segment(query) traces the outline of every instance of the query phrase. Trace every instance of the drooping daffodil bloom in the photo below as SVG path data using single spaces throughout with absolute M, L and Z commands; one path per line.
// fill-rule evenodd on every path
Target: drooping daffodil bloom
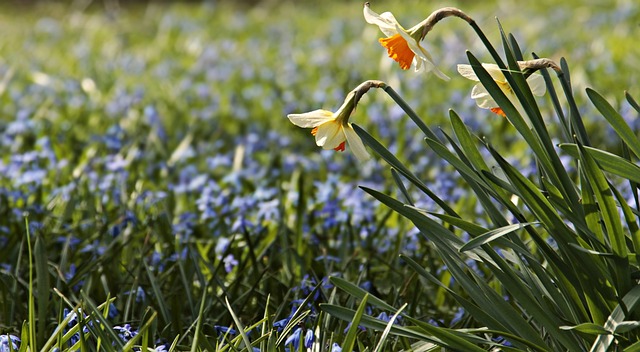
M 344 151 L 346 142 L 348 142 L 353 153 L 359 161 L 364 161 L 370 158 L 362 141 L 348 121 L 356 105 L 356 94 L 352 91 L 346 98 L 344 103 L 335 113 L 327 110 L 320 109 L 305 113 L 299 114 L 290 114 L 287 116 L 294 125 L 304 128 L 312 128 L 311 134 L 315 136 L 316 144 L 324 149 L 333 149 L 337 151 Z
M 501 116 L 506 117 L 505 113 L 490 95 L 484 86 L 480 83 L 478 78 L 470 65 L 460 64 L 457 67 L 459 73 L 466 78 L 478 82 L 472 89 L 471 98 L 475 100 L 477 105 L 481 108 L 487 109 Z M 482 65 L 505 94 L 518 110 L 529 126 L 532 126 L 526 115 L 523 108 L 513 90 L 509 84 L 505 76 L 498 65 L 483 63 Z M 546 91 L 545 83 L 543 77 L 537 73 L 533 73 L 527 78 L 527 82 L 534 96 L 543 96 Z
M 389 57 L 398 62 L 401 68 L 405 70 L 413 66 L 416 72 L 432 72 L 442 79 L 449 80 L 449 78 L 436 67 L 430 54 L 420 44 L 422 37 L 424 23 L 422 22 L 407 30 L 401 26 L 392 13 L 386 12 L 379 14 L 371 10 L 369 4 L 366 2 L 363 11 L 366 22 L 377 25 L 380 29 L 387 37 L 379 39 L 380 44 L 387 49 Z

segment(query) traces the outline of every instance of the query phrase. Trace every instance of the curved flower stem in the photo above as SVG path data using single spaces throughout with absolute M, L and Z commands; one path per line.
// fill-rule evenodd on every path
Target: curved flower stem
M 468 23 L 474 30 L 487 49 L 488 49 L 492 57 L 501 68 L 506 68 L 506 66 L 493 46 L 477 24 L 472 18 L 459 9 L 452 7 L 445 7 L 432 12 L 423 22 L 423 28 L 421 36 L 421 41 L 429 33 L 438 22 L 445 18 L 452 16 L 460 18 Z
M 361 97 L 365 94 L 372 88 L 379 88 L 384 90 L 405 112 L 414 122 L 427 137 L 434 140 L 439 140 L 434 133 L 422 120 L 417 114 L 409 105 L 393 88 L 382 81 L 376 80 L 368 80 L 357 86 L 350 94 L 355 94 L 354 101 L 356 105 Z

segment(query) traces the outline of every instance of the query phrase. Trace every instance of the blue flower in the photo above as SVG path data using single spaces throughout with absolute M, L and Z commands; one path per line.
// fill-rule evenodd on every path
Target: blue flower
M 304 347 L 306 348 L 310 348 L 313 346 L 314 338 L 314 333 L 312 329 L 308 329 L 305 335 L 304 340 Z
M 342 348 L 336 343 L 333 343 L 332 347 L 331 352 L 342 352 Z
M 215 325 L 214 328 L 217 334 L 220 335 L 224 335 L 229 334 L 233 335 L 237 334 L 236 330 L 232 329 L 233 328 L 223 326 Z
M 299 349 L 302 330 L 300 327 L 299 327 L 294 330 L 294 332 L 285 340 L 285 345 L 288 345 L 293 344 L 293 348 L 295 352 Z
M 123 326 L 114 326 L 113 328 L 121 339 L 124 341 L 122 342 L 127 342 L 137 335 L 139 331 L 135 330 L 132 330 L 131 326 L 130 324 L 126 324 Z
M 281 332 L 288 323 L 290 319 L 290 317 L 288 317 L 275 322 L 274 321 L 273 327 L 279 332 Z
M 135 291 L 135 300 L 137 303 L 144 302 L 146 298 L 146 294 L 143 288 L 139 286 L 138 286 Z M 126 291 L 122 294 L 126 295 L 130 295 L 134 292 L 130 291 Z
M 17 336 L 7 334 L 5 335 L 0 335 L 0 352 L 8 352 L 12 349 L 16 352 L 19 348 L 21 341 Z
M 238 262 L 233 255 L 234 254 L 228 254 L 223 260 L 225 270 L 227 273 L 231 272 L 234 267 L 238 264 Z

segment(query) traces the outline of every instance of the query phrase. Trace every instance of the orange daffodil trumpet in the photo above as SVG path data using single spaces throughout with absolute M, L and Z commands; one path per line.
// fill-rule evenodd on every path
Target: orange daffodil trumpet
M 389 57 L 398 62 L 401 68 L 406 70 L 413 66 L 416 72 L 433 72 L 439 77 L 445 80 L 450 79 L 436 67 L 431 56 L 420 44 L 423 34 L 424 21 L 407 30 L 402 27 L 395 18 L 393 14 L 389 12 L 378 14 L 370 9 L 369 3 L 365 3 L 363 11 L 366 22 L 377 25 L 380 29 L 387 37 L 379 39 L 380 44 L 387 49 Z
M 483 63 L 482 65 L 504 93 L 519 111 L 530 127 L 531 125 L 527 118 L 523 108 L 514 92 L 508 82 L 505 76 L 498 65 Z M 480 82 L 472 88 L 471 97 L 480 108 L 487 109 L 501 116 L 506 117 L 505 113 L 490 95 L 484 86 Z M 527 82 L 534 96 L 543 96 L 546 91 L 545 83 L 543 77 L 537 73 L 533 73 L 527 78 Z M 459 73 L 466 78 L 474 81 L 479 82 L 478 78 L 470 65 L 459 64 L 457 67 Z M 524 68 L 526 64 L 520 64 L 521 68 Z
M 304 128 L 312 128 L 311 134 L 315 136 L 316 144 L 324 149 L 328 150 L 333 149 L 337 151 L 344 151 L 347 141 L 355 157 L 361 161 L 367 161 L 370 157 L 362 141 L 355 131 L 351 123 L 347 122 L 354 111 L 360 98 L 372 87 L 379 88 L 386 86 L 382 81 L 365 81 L 355 89 L 349 93 L 341 107 L 335 113 L 327 110 L 320 109 L 305 113 L 299 114 L 290 114 L 287 116 L 294 125 Z

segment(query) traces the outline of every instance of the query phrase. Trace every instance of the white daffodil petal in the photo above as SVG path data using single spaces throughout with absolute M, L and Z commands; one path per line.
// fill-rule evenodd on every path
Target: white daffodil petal
M 462 64 L 458 64 L 457 67 L 458 72 L 464 77 L 471 80 L 475 81 L 479 81 L 471 65 Z
M 433 66 L 431 69 L 432 72 L 438 77 L 446 81 L 447 81 L 451 79 L 434 65 Z
M 440 71 L 437 67 L 433 61 L 432 57 L 429 52 L 425 49 L 412 37 L 405 31 L 398 27 L 396 28 L 398 32 L 405 40 L 411 50 L 415 55 L 413 62 L 416 72 L 420 72 L 422 71 L 429 72 L 433 72 L 437 76 L 442 79 L 446 81 L 450 79 L 450 78 Z
M 349 147 L 358 160 L 365 161 L 369 159 L 370 157 L 369 153 L 366 150 L 364 145 L 362 141 L 355 131 L 350 123 L 343 128 Z
M 471 97 L 473 99 L 478 99 L 483 98 L 490 97 L 490 95 L 486 89 L 482 84 L 477 84 L 472 88 Z
M 506 78 L 504 74 L 498 65 L 494 64 L 489 64 L 483 63 L 482 65 L 485 69 L 497 83 L 505 83 L 507 82 Z
M 334 121 L 330 121 L 319 126 L 316 133 L 316 144 L 324 149 L 333 149 L 339 146 L 343 142 L 345 141 L 345 137 L 340 124 Z
M 319 109 L 307 113 L 299 114 L 291 114 L 287 115 L 288 119 L 295 125 L 304 128 L 311 128 L 316 127 L 326 122 L 330 121 L 335 120 L 334 114 L 330 111 Z
M 395 29 L 397 22 L 392 14 L 388 12 L 386 12 L 380 15 L 371 10 L 368 6 L 364 6 L 363 12 L 365 20 L 368 23 L 377 25 L 384 34 L 389 37 L 394 35 L 397 33 Z
M 546 86 L 544 80 L 544 79 L 541 74 L 534 73 L 527 78 L 527 82 L 534 96 L 543 96 L 546 92 Z
M 472 96 L 471 94 L 472 99 L 476 100 L 476 104 L 481 108 L 488 109 L 499 107 L 497 103 L 493 99 L 484 87 L 480 84 L 476 84 L 472 90 Z

